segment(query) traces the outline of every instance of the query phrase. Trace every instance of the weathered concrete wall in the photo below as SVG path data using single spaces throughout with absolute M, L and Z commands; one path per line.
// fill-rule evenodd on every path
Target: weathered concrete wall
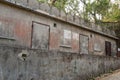
M 81 38 L 78 36 L 83 35 L 84 35 L 88 37 L 89 38 L 88 43 L 88 53 L 90 54 L 105 55 L 105 41 L 107 41 L 111 42 L 113 46 L 112 47 L 113 56 L 117 55 L 116 54 L 116 40 L 113 38 L 111 38 L 95 32 L 91 30 L 87 30 L 82 28 L 83 27 L 87 24 L 82 20 L 80 20 L 80 26 L 74 25 L 70 23 L 69 24 L 67 20 L 66 22 L 56 19 L 52 18 L 48 16 L 43 15 L 39 13 L 36 13 L 32 12 L 16 7 L 15 6 L 3 3 L 0 3 L 0 28 L 2 28 L 0 34 L 0 44 L 5 44 L 14 46 L 18 46 L 31 47 L 31 46 L 33 43 L 33 36 L 31 35 L 34 35 L 33 29 L 34 25 L 32 24 L 36 23 L 49 26 L 50 30 L 49 29 L 49 34 L 46 39 L 50 39 L 48 41 L 49 50 L 56 50 L 70 52 L 74 52 L 79 53 L 81 52 L 80 48 L 83 46 L 80 44 Z M 40 31 L 36 32 L 38 35 L 44 32 L 41 28 L 42 27 L 38 26 Z M 98 28 L 100 27 L 95 27 L 94 23 L 93 26 L 91 28 L 95 29 L 97 28 L 100 30 L 102 30 Z M 48 8 L 45 8 L 45 11 L 49 11 Z M 61 12 L 63 16 L 64 16 L 64 13 Z M 77 22 L 77 25 L 79 21 L 74 20 Z M 67 33 L 67 35 L 63 34 L 66 33 Z M 83 42 L 84 44 L 84 39 Z M 43 5 L 42 3 L 41 5 Z M 48 4 L 47 6 L 49 6 Z M 42 9 L 44 9 L 43 7 Z M 77 20 L 79 20 L 78 18 Z M 37 28 L 36 30 L 38 30 Z M 36 42 L 38 41 L 34 41 Z M 39 43 L 35 43 L 37 44 Z M 6 28 L 7 27 L 9 28 Z
M 62 18 L 61 19 L 66 21 L 69 22 L 80 25 L 86 27 L 90 27 L 88 28 L 95 29 L 97 31 L 102 31 L 100 32 L 106 33 L 110 35 L 114 35 L 115 37 L 115 33 L 114 32 L 109 30 L 110 29 L 105 28 L 107 29 L 103 29 L 106 27 L 102 27 L 105 25 L 100 26 L 94 23 L 89 23 L 91 22 L 86 21 L 78 16 L 73 16 L 75 15 L 65 13 L 65 12 L 60 10 L 53 6 L 51 6 L 45 3 L 41 3 L 37 0 L 5 0 L 3 1 L 7 1 L 21 6 L 29 8 L 33 10 L 35 10 L 39 12 L 40 11 L 41 12 L 42 10 L 42 12 L 53 16 L 58 18 Z M 109 24 L 108 26 L 110 26 Z
M 107 57 L 101 56 L 85 55 L 81 55 L 72 53 L 60 52 L 52 51 L 48 51 L 34 50 L 11 47 L 2 47 L 1 45 L 0 50 L 0 80 L 89 80 L 89 78 L 94 78 L 92 77 L 98 76 L 103 73 L 110 72 L 108 71 L 114 70 L 120 68 L 120 58 Z

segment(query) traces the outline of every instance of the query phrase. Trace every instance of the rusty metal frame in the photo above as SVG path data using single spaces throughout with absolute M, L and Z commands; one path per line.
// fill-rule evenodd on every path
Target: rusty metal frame
M 80 46 L 80 35 L 88 37 L 88 55 L 89 53 L 89 36 L 84 34 L 79 33 L 79 55 L 81 51 Z
M 31 41 L 30 48 L 32 48 L 32 44 L 33 34 L 33 29 L 34 25 L 33 24 L 35 23 L 47 26 L 49 28 L 48 32 L 49 30 L 48 39 L 48 49 L 49 51 L 50 43 L 50 25 L 39 22 L 35 21 L 32 21 L 32 25 L 31 32 Z

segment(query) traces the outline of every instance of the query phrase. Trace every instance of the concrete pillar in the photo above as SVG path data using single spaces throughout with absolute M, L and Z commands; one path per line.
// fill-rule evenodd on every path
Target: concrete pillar
M 27 5 L 28 4 L 28 0 L 13 0 L 17 3 L 20 3 L 22 5 Z
M 56 7 L 52 7 L 51 12 L 50 14 L 58 17 L 60 16 L 60 12 Z
M 74 16 L 74 20 L 75 18 L 74 22 L 77 24 L 81 23 L 80 22 L 80 20 L 79 16 Z
M 33 9 L 38 9 L 39 7 L 39 2 L 36 0 L 29 0 L 28 3 L 29 6 Z
M 73 22 L 73 15 L 69 14 L 67 14 L 67 21 L 69 22 Z
M 50 6 L 48 4 L 44 3 L 40 3 L 39 9 L 48 13 L 50 13 Z
M 66 13 L 62 10 L 61 9 L 60 14 L 61 19 L 66 20 L 67 18 L 67 17 Z

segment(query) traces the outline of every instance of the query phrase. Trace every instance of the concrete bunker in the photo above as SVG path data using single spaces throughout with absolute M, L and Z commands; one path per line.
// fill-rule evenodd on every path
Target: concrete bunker
M 68 15 L 64 15 L 64 19 L 63 16 L 62 16 L 64 12 L 63 13 L 59 12 L 55 13 L 55 16 L 53 13 L 49 13 L 51 12 L 53 8 L 49 8 L 52 6 L 47 6 L 46 8 L 47 10 L 48 11 L 40 9 L 43 7 L 42 4 L 39 4 L 39 5 L 35 2 L 38 6 L 35 7 L 37 8 L 31 8 L 34 6 L 29 5 L 29 1 L 25 1 L 27 2 L 29 7 L 23 6 L 22 2 L 22 0 L 18 6 L 17 1 L 14 4 L 14 0 L 13 1 L 0 1 L 0 10 L 2 11 L 3 9 L 10 12 L 6 13 L 5 11 L 1 12 L 0 17 L 0 44 L 3 45 L 10 45 L 15 46 L 26 47 L 35 49 L 54 50 L 62 51 L 67 52 L 72 52 L 82 54 L 90 54 L 101 55 L 116 56 L 117 52 L 117 44 L 116 46 L 117 37 L 112 33 L 108 30 L 104 32 L 101 27 L 93 23 L 92 23 L 88 25 L 88 23 L 78 17 L 76 17 L 74 18 L 77 20 L 71 20 L 75 17 L 74 16 L 73 16 L 69 14 L 70 18 L 73 18 L 69 21 Z M 109 48 L 106 48 L 107 44 L 109 47 Z M 109 44 L 107 43 L 106 42 L 106 41 L 110 42 Z M 110 52 L 106 52 L 108 51 L 108 49 L 110 50 Z M 13 14 L 14 14 L 14 16 L 10 16 Z M 110 55 L 106 54 L 109 53 Z

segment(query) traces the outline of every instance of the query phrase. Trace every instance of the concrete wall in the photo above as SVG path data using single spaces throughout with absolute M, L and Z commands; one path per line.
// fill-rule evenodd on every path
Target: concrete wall
M 91 30 L 95 29 L 96 31 L 97 29 L 98 28 L 98 30 L 100 30 L 102 29 L 98 27 L 96 27 L 92 24 L 94 26 L 90 27 L 94 29 L 89 30 L 87 30 L 80 27 L 84 26 L 83 27 L 87 24 L 81 21 L 79 25 L 81 26 L 74 25 L 70 23 L 67 21 L 63 21 L 52 18 L 41 14 L 35 13 L 19 8 L 15 7 L 15 6 L 3 3 L 0 3 L 0 27 L 3 28 L 1 32 L 3 32 L 3 36 L 1 33 L 0 36 L 0 44 L 5 44 L 14 46 L 18 46 L 31 47 L 32 43 L 33 28 L 34 24 L 33 26 L 34 23 L 42 24 L 50 27 L 49 35 L 46 36 L 49 36 L 49 42 L 48 40 L 49 50 L 56 50 L 60 51 L 73 52 L 80 53 L 80 50 L 81 44 L 79 44 L 80 40 L 79 35 L 84 35 L 88 37 L 89 38 L 88 43 L 88 49 L 89 54 L 105 55 L 105 41 L 108 41 L 112 43 L 112 53 L 114 57 L 116 54 L 116 40 L 107 36 L 102 35 Z M 65 37 L 64 33 L 66 32 L 67 29 L 68 36 L 72 36 L 70 37 Z M 65 45 L 63 44 L 68 44 L 70 45 Z M 46 9 L 48 9 L 47 7 Z M 55 25 L 56 23 L 56 27 Z M 9 28 L 6 28 L 7 27 Z M 41 34 L 41 31 L 40 32 Z M 83 42 L 84 44 L 84 41 Z
M 100 25 L 94 24 L 96 23 L 91 23 L 87 21 L 86 21 L 78 16 L 76 16 L 72 14 L 65 13 L 65 12 L 60 10 L 53 6 L 48 5 L 50 4 L 45 3 L 41 3 L 37 0 L 3 0 L 14 4 L 18 4 L 17 5 L 32 9 L 33 10 L 38 11 L 39 13 L 39 11 L 44 13 L 47 14 L 48 14 L 55 17 L 59 18 L 68 22 L 69 22 L 83 26 L 93 29 L 97 31 L 100 31 L 107 34 L 115 36 L 115 35 L 114 31 L 111 31 L 105 27 L 110 26 L 112 25 L 106 25 L 108 26 L 105 25 L 104 27 L 104 24 L 99 26 Z M 102 24 L 101 22 L 100 24 Z
M 120 68 L 120 59 L 118 58 L 109 57 L 88 55 L 83 55 L 71 53 L 62 52 L 52 51 L 45 51 L 37 50 L 23 49 L 21 48 L 0 46 L 0 80 L 89 80 L 89 79 L 104 73 Z

